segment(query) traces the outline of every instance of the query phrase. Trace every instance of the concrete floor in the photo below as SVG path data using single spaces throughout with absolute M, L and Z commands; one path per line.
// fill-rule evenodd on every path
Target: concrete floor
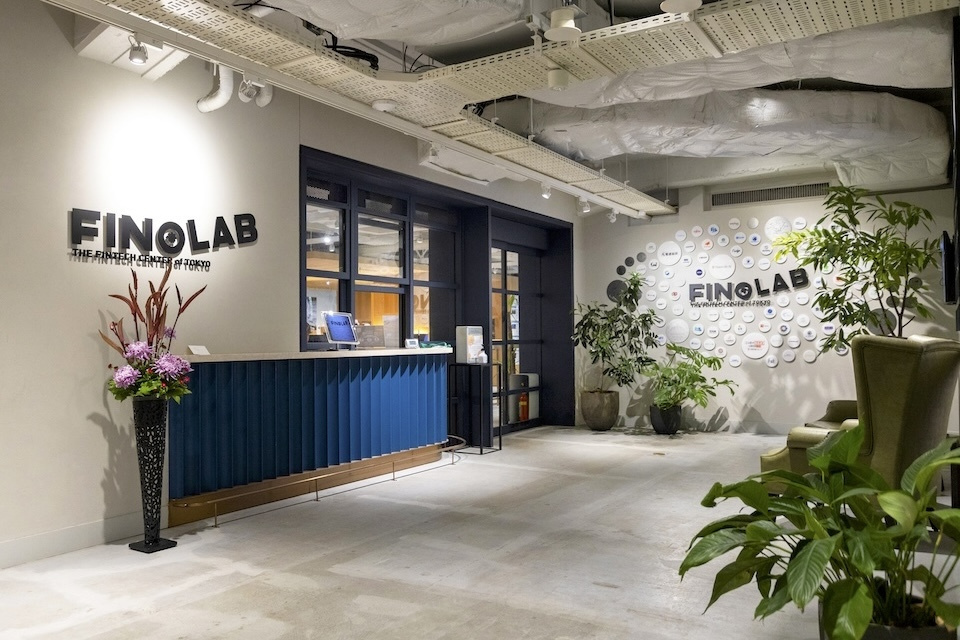
M 726 596 L 704 614 L 714 575 L 710 566 L 691 571 L 681 584 L 676 572 L 693 532 L 722 513 L 698 505 L 713 480 L 734 481 L 758 469 L 758 453 L 783 443 L 782 437 L 719 433 L 686 433 L 676 437 L 544 427 L 505 437 L 503 451 L 482 456 L 466 455 L 427 470 L 323 494 L 320 503 L 302 498 L 222 522 L 220 527 L 193 525 L 163 532 L 180 542 L 177 548 L 147 556 L 128 550 L 123 542 L 100 546 L 0 571 L 0 638 L 127 639 L 435 639 L 668 639 L 689 638 L 810 640 L 817 637 L 816 612 L 787 609 L 761 623 L 751 618 L 759 596 L 752 585 Z

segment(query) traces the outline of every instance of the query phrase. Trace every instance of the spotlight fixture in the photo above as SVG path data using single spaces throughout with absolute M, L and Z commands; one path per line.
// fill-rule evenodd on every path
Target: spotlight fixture
M 399 105 L 395 100 L 389 99 L 376 99 L 371 103 L 371 107 L 375 110 L 381 112 L 393 112 Z
M 581 197 L 579 200 L 579 205 L 580 213 L 584 215 L 589 214 L 591 209 L 590 204 L 585 198 Z
M 617 211 L 613 210 L 611 210 L 608 214 L 608 218 L 611 224 L 615 223 L 617 219 L 618 213 Z
M 131 45 L 129 51 L 129 59 L 132 64 L 139 66 L 145 65 L 147 63 L 148 57 L 146 46 L 139 41 L 135 36 L 131 35 L 129 39 Z
M 541 194 L 544 199 L 548 199 L 550 198 L 552 194 L 551 187 L 547 185 L 543 184 L 542 186 L 542 190 Z
M 650 216 L 645 211 L 641 210 L 638 213 L 638 218 L 642 220 L 650 220 Z
M 547 40 L 560 42 L 577 40 L 582 33 L 580 28 L 575 25 L 575 18 L 585 15 L 584 11 L 572 0 L 563 0 L 563 6 L 553 9 L 547 13 L 550 19 L 550 28 L 544 32 L 544 36 Z
M 564 91 L 569 85 L 570 74 L 565 69 L 559 68 L 557 69 L 549 69 L 547 73 L 548 88 L 555 91 Z
M 429 158 L 431 161 L 435 161 L 439 159 L 439 154 L 440 156 L 439 149 L 435 145 L 431 145 L 429 152 Z
M 664 0 L 660 4 L 660 9 L 665 13 L 676 14 L 685 13 L 689 13 L 694 11 L 702 6 L 702 0 Z

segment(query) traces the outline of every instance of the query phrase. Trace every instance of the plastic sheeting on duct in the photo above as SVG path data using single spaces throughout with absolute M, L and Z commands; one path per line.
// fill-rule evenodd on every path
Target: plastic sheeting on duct
M 572 84 L 564 91 L 538 90 L 523 94 L 539 101 L 569 107 L 595 108 L 631 102 L 688 98 L 716 91 L 738 90 L 807 78 L 830 78 L 872 85 L 908 88 L 938 88 L 951 86 L 951 61 L 952 41 L 949 11 L 921 16 L 760 47 L 722 57 L 696 60 Z
M 438 45 L 477 37 L 510 26 L 522 18 L 524 0 L 352 0 L 348 2 L 341 0 L 272 0 L 271 4 L 296 15 L 344 39 L 372 39 L 401 41 L 413 45 Z
M 689 99 L 625 105 L 590 110 L 541 105 L 535 108 L 534 122 L 538 123 L 537 142 L 563 153 L 573 150 L 591 162 L 627 153 L 695 157 L 806 156 L 832 162 L 843 185 L 895 184 L 899 186 L 928 186 L 945 183 L 950 141 L 944 116 L 932 107 L 886 94 L 862 92 L 833 92 L 748 90 L 733 92 L 717 92 Z

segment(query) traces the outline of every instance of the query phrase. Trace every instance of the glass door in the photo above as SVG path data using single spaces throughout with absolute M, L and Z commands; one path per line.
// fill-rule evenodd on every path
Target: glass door
M 534 252 L 528 253 L 496 246 L 491 249 L 491 362 L 500 363 L 500 380 L 493 380 L 493 416 L 495 427 L 509 431 L 539 425 L 540 357 L 541 344 L 540 329 L 540 260 Z

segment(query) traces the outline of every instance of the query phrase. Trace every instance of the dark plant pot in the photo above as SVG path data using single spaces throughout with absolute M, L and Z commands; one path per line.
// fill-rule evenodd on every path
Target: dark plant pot
M 914 628 L 908 627 L 893 627 L 874 624 L 869 624 L 861 640 L 957 640 L 956 630 L 951 631 L 944 627 L 938 626 Z M 829 640 L 825 631 L 822 626 L 822 602 L 818 607 L 819 635 L 820 640 Z
M 671 435 L 677 433 L 681 425 L 681 406 L 676 406 L 663 409 L 651 404 L 650 409 L 650 415 L 652 426 L 656 433 L 663 435 Z
M 582 413 L 585 421 L 589 428 L 596 431 L 605 431 L 611 429 L 616 423 L 619 417 L 619 391 L 583 391 L 580 396 Z
M 144 527 L 144 540 L 129 544 L 130 549 L 146 553 L 151 553 L 176 546 L 177 542 L 159 537 L 162 493 L 162 478 L 164 458 L 167 415 L 167 400 L 145 397 L 133 397 L 134 424 L 140 480 Z

